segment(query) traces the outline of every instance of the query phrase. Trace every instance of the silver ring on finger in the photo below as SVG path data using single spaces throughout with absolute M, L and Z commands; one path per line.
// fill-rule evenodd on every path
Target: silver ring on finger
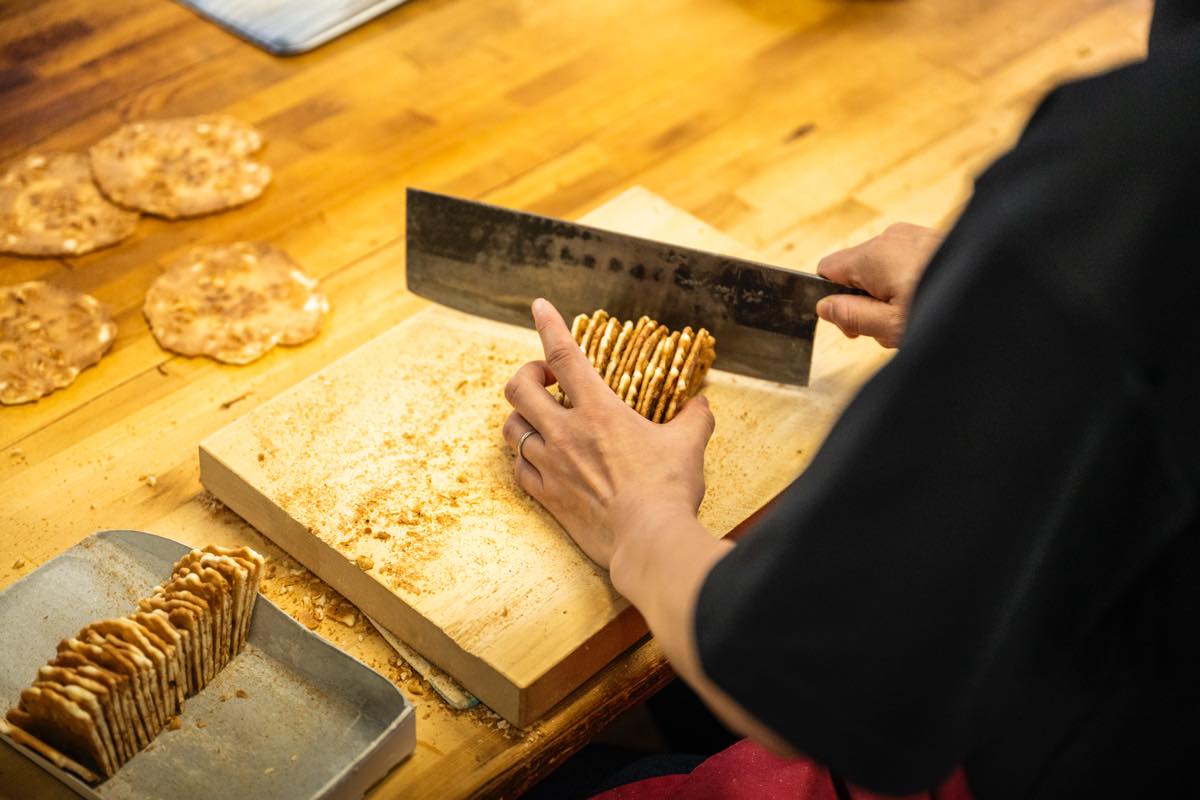
M 536 430 L 531 429 L 522 435 L 519 440 L 517 448 L 517 453 L 519 458 L 524 459 L 523 452 L 523 448 L 528 438 L 536 434 Z

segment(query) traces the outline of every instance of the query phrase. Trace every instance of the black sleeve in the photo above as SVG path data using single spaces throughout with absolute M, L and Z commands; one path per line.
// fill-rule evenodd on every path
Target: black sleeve
M 1195 0 L 1156 0 L 1149 37 L 1151 51 L 1157 51 L 1161 44 L 1175 35 L 1200 24 L 1200 3 Z
M 700 594 L 694 627 L 704 670 L 724 691 L 800 750 L 868 788 L 896 793 L 928 789 L 990 735 L 1010 700 L 1072 646 L 1179 529 L 1182 509 L 1195 508 L 1195 486 L 1178 479 L 1158 392 L 1175 369 L 1195 370 L 1195 263 L 1200 90 L 1195 55 L 1166 66 L 1141 65 L 1057 91 L 1042 104 L 1018 146 L 977 181 L 976 195 L 924 275 L 900 352 L 854 399 L 801 479 L 709 575 Z

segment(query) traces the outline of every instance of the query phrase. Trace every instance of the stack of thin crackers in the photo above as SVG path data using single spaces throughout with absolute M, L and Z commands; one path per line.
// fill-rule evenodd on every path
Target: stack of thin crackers
M 696 394 L 715 358 L 716 339 L 703 327 L 694 331 L 690 326 L 676 332 L 644 315 L 636 323 L 617 319 L 602 308 L 590 314 L 581 314 L 573 320 L 572 334 L 590 362 L 612 390 L 643 417 L 655 422 L 669 422 L 690 398 Z M 559 390 L 558 400 L 569 408 L 571 400 Z
M 204 688 L 241 649 L 246 640 L 265 560 L 251 548 L 226 548 L 210 545 L 201 550 L 193 550 L 175 564 L 171 577 L 138 603 L 138 611 L 125 617 L 92 623 L 59 644 L 56 656 L 38 671 L 36 681 L 21 693 L 19 705 L 9 710 L 0 724 L 0 732 L 93 784 L 110 777 L 168 726 L 177 729 L 184 700 Z

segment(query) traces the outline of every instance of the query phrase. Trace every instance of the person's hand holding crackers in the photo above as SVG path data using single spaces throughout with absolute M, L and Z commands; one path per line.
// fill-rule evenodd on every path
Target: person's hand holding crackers
M 703 454 L 714 427 L 714 418 L 704 397 L 693 397 L 670 423 L 657 424 L 640 415 L 613 392 L 582 351 L 557 310 L 544 299 L 534 301 L 532 311 L 547 359 L 524 364 L 505 387 L 505 396 L 514 408 L 503 428 L 504 437 L 516 454 L 515 471 L 519 485 L 549 510 L 583 550 L 600 565 L 609 568 L 627 538 L 653 534 L 676 519 L 695 526 L 696 512 L 704 493 Z M 563 408 L 545 388 L 556 383 L 570 396 L 573 408 Z

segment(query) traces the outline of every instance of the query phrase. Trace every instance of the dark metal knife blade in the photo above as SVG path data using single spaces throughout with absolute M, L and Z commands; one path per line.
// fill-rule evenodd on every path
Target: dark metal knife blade
M 537 296 L 549 299 L 567 318 L 602 307 L 621 320 L 647 315 L 676 330 L 688 325 L 707 327 L 717 339 L 717 368 L 768 380 L 805 385 L 810 373 L 817 301 L 828 294 L 861 292 L 806 273 L 626 235 L 574 223 L 411 188 L 407 192 L 407 287 L 414 293 L 471 314 L 527 327 L 531 325 L 529 305 Z

